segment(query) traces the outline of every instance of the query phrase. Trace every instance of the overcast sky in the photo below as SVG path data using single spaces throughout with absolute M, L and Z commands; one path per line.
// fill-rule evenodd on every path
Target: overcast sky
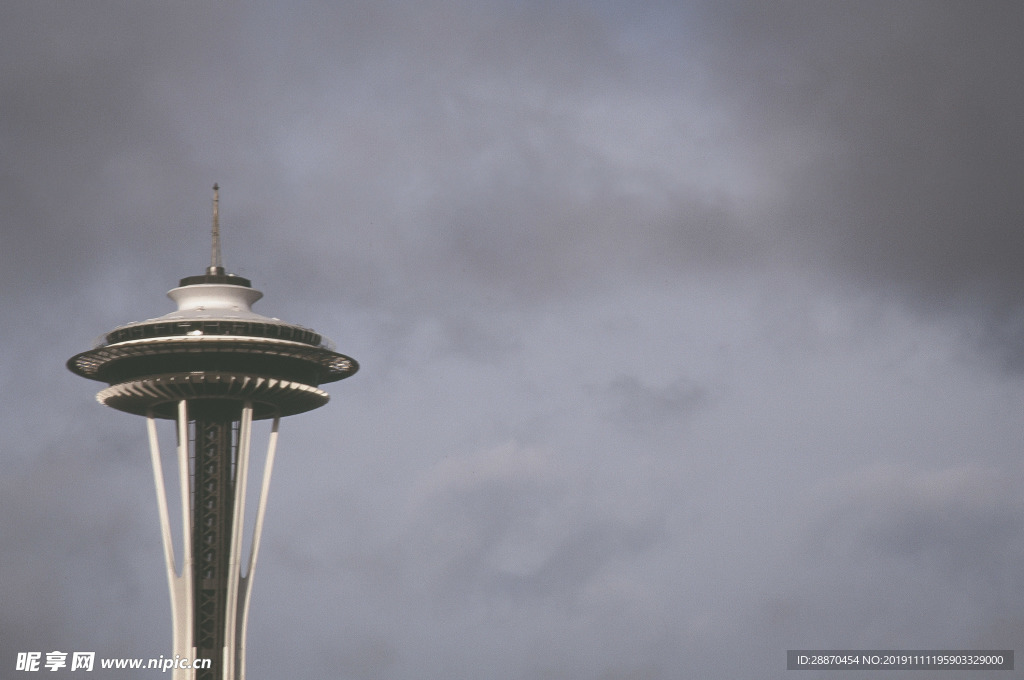
M 331 386 L 328 406 L 284 421 L 252 606 L 248 644 L 249 678 L 574 680 L 784 678 L 787 648 L 1024 649 L 1024 266 L 1024 98 L 1020 74 L 1024 10 L 1018 2 L 708 2 L 452 0 L 345 2 L 72 2 L 19 0 L 0 4 L 0 425 L 0 675 L 11 676 L 17 651 L 95 651 L 98 657 L 155 657 L 172 653 L 169 605 L 143 420 L 95 404 L 96 384 L 68 373 L 63 362 L 115 326 L 172 311 L 164 292 L 208 264 L 211 185 L 219 181 L 224 264 L 266 294 L 254 310 L 317 329 L 362 364 L 357 376 Z

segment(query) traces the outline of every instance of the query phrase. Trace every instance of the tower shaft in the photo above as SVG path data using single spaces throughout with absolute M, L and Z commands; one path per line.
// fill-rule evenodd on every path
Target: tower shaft
M 237 436 L 241 418 L 241 408 L 230 418 L 199 418 L 192 422 L 193 499 L 192 520 L 193 585 L 194 635 L 197 657 L 213 659 L 210 669 L 197 671 L 196 680 L 218 680 L 222 673 L 228 606 L 229 557 L 233 541 L 235 476 L 238 453 Z

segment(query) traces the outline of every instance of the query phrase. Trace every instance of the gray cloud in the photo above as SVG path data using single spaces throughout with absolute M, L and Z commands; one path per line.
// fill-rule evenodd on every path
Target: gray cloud
M 870 469 L 842 484 L 846 497 L 822 526 L 816 527 L 814 533 L 829 537 L 819 543 L 820 547 L 848 555 L 873 556 L 877 559 L 909 562 L 922 574 L 931 573 L 953 584 L 966 586 L 970 592 L 983 593 L 1013 580 L 1022 545 L 1016 517 L 1020 513 L 1014 488 L 999 470 L 966 466 L 921 473 L 895 468 Z
M 112 326 L 171 310 L 162 293 L 206 265 L 211 185 L 219 181 L 226 264 L 266 293 L 259 310 L 322 330 L 363 365 L 321 411 L 286 422 L 255 593 L 249 665 L 252 676 L 437 677 L 782 677 L 787 647 L 1021 646 L 1016 586 L 1020 388 L 1020 167 L 1019 11 L 1011 4 L 508 3 L 424 2 L 223 4 L 219 6 L 7 3 L 0 16 L 0 276 L 2 419 L 0 665 L 20 651 L 72 647 L 110 656 L 167 654 L 169 621 L 142 424 L 94 404 L 92 386 L 64 371 L 63 362 Z
M 616 405 L 615 415 L 626 423 L 645 429 L 650 427 L 651 423 L 658 423 L 666 419 L 677 420 L 686 417 L 692 411 L 705 405 L 709 397 L 704 388 L 684 380 L 677 380 L 671 384 L 661 388 L 645 385 L 633 376 L 620 376 L 611 382 L 609 390 Z
M 726 39 L 710 43 L 724 46 L 716 63 L 734 76 L 734 96 L 771 136 L 796 131 L 813 146 L 815 154 L 790 187 L 788 206 L 778 217 L 788 220 L 787 231 L 809 246 L 807 254 L 848 269 L 873 286 L 894 287 L 925 306 L 1017 308 L 1018 269 L 1014 264 L 1021 252 L 1019 187 L 1022 172 L 1021 137 L 1016 121 L 1024 101 L 1013 74 L 1020 14 L 1010 5 L 992 5 L 980 10 L 960 4 L 902 3 L 898 5 L 788 5 L 774 10 L 739 6 L 721 26 Z

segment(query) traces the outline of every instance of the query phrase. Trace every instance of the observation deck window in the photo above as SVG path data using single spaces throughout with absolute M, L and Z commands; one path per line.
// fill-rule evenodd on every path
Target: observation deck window
M 137 324 L 112 331 L 105 336 L 105 344 L 110 345 L 135 340 L 165 337 L 188 336 L 231 336 L 281 339 L 329 349 L 329 345 L 321 335 L 309 329 L 291 325 L 239 320 L 190 320 L 186 321 L 167 321 Z

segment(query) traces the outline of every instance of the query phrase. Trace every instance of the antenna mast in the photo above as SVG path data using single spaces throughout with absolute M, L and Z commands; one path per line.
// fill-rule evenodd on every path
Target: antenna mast
M 211 264 L 207 272 L 210 275 L 224 275 L 225 271 L 222 263 L 220 241 L 219 218 L 219 187 L 216 182 L 213 186 L 213 202 L 212 235 Z

